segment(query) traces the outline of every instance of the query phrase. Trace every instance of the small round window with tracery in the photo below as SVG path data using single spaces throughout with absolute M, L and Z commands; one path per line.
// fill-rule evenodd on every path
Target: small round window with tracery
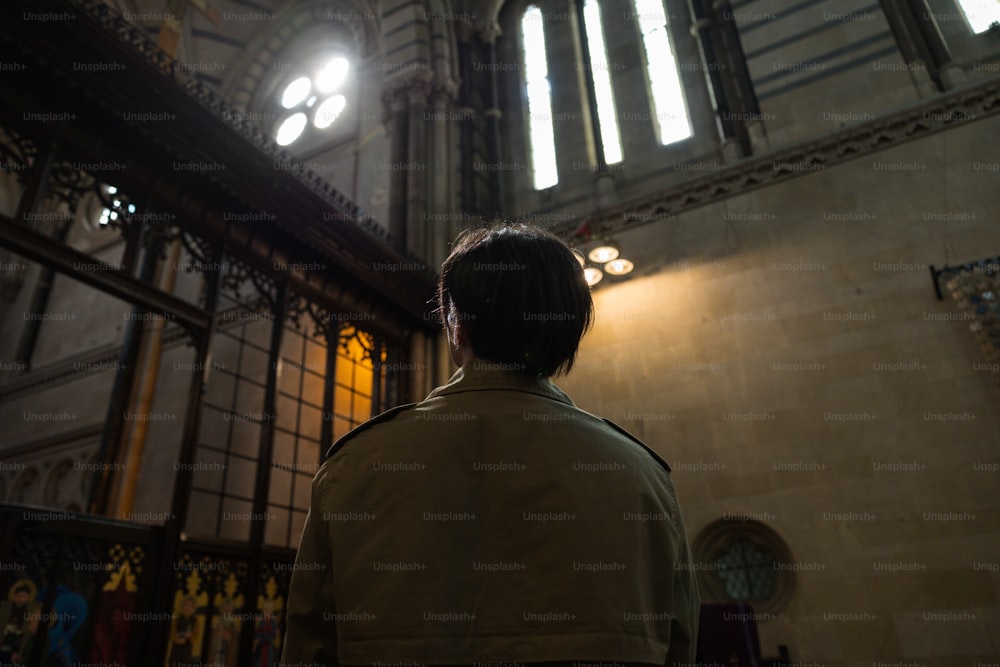
M 691 543 L 703 600 L 707 602 L 737 602 L 749 604 L 758 612 L 777 613 L 790 601 L 795 588 L 795 572 L 803 568 L 796 567 L 789 547 L 771 527 L 760 521 L 740 517 L 733 519 L 720 519 L 706 526 Z
M 322 131 L 334 125 L 347 105 L 347 99 L 344 93 L 351 69 L 349 61 L 341 55 L 325 61 L 311 73 L 295 76 L 281 89 L 279 101 L 282 111 L 275 132 L 275 139 L 279 146 L 287 146 L 301 138 L 309 127 Z

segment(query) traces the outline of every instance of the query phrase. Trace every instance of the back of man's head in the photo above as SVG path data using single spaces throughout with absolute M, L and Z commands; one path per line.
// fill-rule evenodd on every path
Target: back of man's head
M 510 369 L 544 377 L 567 372 L 572 368 L 580 339 L 593 321 L 593 304 L 580 262 L 565 243 L 547 231 L 520 223 L 503 223 L 463 231 L 454 242 L 451 255 L 443 262 L 438 294 L 441 317 L 458 320 L 476 357 L 511 365 Z

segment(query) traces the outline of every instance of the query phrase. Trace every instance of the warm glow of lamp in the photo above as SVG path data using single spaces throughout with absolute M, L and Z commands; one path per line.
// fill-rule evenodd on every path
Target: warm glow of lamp
M 588 267 L 584 269 L 585 278 L 587 282 L 588 286 L 592 287 L 602 280 L 604 274 L 599 269 L 592 267 Z
M 592 249 L 588 254 L 589 259 L 594 262 L 602 264 L 615 259 L 619 256 L 619 250 L 616 245 L 609 242 L 603 242 L 602 244 Z
M 605 264 L 604 269 L 608 274 L 618 276 L 627 274 L 633 270 L 634 265 L 630 260 L 619 258 L 608 262 Z
M 586 266 L 586 259 L 582 252 L 575 248 L 571 248 L 571 250 L 574 255 L 582 268 Z

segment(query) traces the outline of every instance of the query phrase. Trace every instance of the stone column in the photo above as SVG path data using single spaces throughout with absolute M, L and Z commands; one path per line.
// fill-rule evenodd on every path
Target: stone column
M 931 54 L 943 88 L 947 90 L 966 81 L 965 73 L 958 65 L 953 62 L 951 53 L 941 33 L 936 20 L 928 5 L 926 0 L 908 0 L 909 7 Z
M 398 252 L 405 254 L 405 250 L 407 234 L 406 229 L 406 180 L 404 171 L 397 169 L 390 172 L 389 183 L 389 211 L 388 230 L 392 247 Z M 390 137 L 390 155 L 389 168 L 406 162 L 408 145 L 408 116 L 405 101 L 397 93 L 384 100 L 388 112 L 387 131 Z
M 605 40 L 612 85 L 618 112 L 617 116 L 624 160 L 634 164 L 636 158 L 661 145 L 656 130 L 658 121 L 653 117 L 666 111 L 655 109 L 648 87 L 648 79 L 645 70 L 645 47 L 640 34 L 637 20 L 633 18 L 622 25 L 623 18 L 634 14 L 634 4 L 629 0 L 613 0 L 601 3 L 602 23 L 605 28 Z M 614 29 L 621 24 L 622 30 Z M 590 45 L 592 49 L 599 45 Z
M 746 131 L 751 150 L 755 152 L 765 151 L 768 147 L 765 127 L 753 83 L 747 67 L 746 58 L 734 19 L 730 0 L 714 0 L 712 8 L 719 30 L 721 50 L 726 56 L 729 77 L 738 93 L 738 100 L 743 126 Z
M 498 64 L 496 41 L 502 33 L 498 22 L 493 21 L 480 28 L 477 34 L 480 40 L 486 45 L 489 83 L 487 87 L 488 92 L 484 114 L 487 125 L 487 141 L 489 160 L 494 166 L 489 178 L 491 197 L 491 213 L 503 216 L 504 202 L 504 178 L 502 168 L 503 155 L 500 124 L 502 113 L 499 107 L 498 80 Z
M 409 254 L 424 255 L 424 233 L 423 222 L 425 218 L 427 201 L 427 174 L 430 168 L 427 138 L 428 130 L 425 116 L 429 91 L 428 81 L 418 79 L 408 90 L 408 152 L 407 159 L 403 166 L 406 180 L 406 249 Z
M 884 16 L 889 25 L 904 61 L 908 64 L 921 62 L 925 59 L 921 54 L 919 40 L 913 33 L 896 2 L 898 0 L 880 0 L 880 5 Z M 915 86 L 920 96 L 925 97 L 937 94 L 938 89 L 926 67 L 918 68 L 914 67 L 909 70 Z
M 578 191 L 592 188 L 591 174 L 597 167 L 598 161 L 593 138 L 596 130 L 597 119 L 591 117 L 584 73 L 577 65 L 580 48 L 578 20 L 574 12 L 566 10 L 565 4 L 543 4 L 546 53 L 550 89 L 555 152 L 559 168 L 559 184 Z
M 701 55 L 701 65 L 705 74 L 706 84 L 716 115 L 716 124 L 719 136 L 720 150 L 725 162 L 732 162 L 742 157 L 742 148 L 739 143 L 733 119 L 733 111 L 721 75 L 721 64 L 717 56 L 718 48 L 711 30 L 712 24 L 702 0 L 688 0 L 692 21 L 691 32 L 698 42 Z
M 389 229 L 392 247 L 401 254 L 420 254 L 422 250 L 421 224 L 426 208 L 426 173 L 428 169 L 428 156 L 425 111 L 433 75 L 428 68 L 388 83 L 383 92 L 383 106 L 390 139 L 390 178 Z

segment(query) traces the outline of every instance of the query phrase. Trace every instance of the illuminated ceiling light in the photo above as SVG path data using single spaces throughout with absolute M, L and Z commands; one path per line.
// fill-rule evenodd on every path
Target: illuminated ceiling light
M 284 108 L 291 108 L 297 105 L 307 98 L 311 90 L 312 85 L 308 77 L 301 77 L 289 83 L 282 94 L 281 103 Z
M 601 281 L 603 277 L 603 273 L 599 269 L 592 267 L 588 267 L 584 269 L 585 278 L 588 286 L 592 287 Z
M 321 129 L 328 127 L 335 121 L 346 105 L 346 98 L 342 95 L 336 95 L 324 101 L 316 110 L 313 123 L 316 128 Z
M 581 267 L 586 267 L 586 259 L 583 253 L 579 250 L 575 248 L 571 248 L 571 250 Z
M 300 136 L 306 126 L 307 118 L 304 113 L 297 113 L 290 116 L 281 123 L 277 132 L 276 141 L 279 146 L 285 146 L 291 143 Z
M 337 89 L 346 79 L 349 69 L 349 63 L 344 57 L 338 57 L 328 63 L 316 76 L 316 86 L 320 92 L 327 93 Z
M 109 185 L 108 187 L 107 185 L 107 193 L 112 195 L 117 193 L 117 187 Z
M 596 263 L 602 264 L 615 259 L 619 256 L 619 250 L 616 244 L 610 241 L 606 241 L 591 250 L 588 254 L 589 259 Z
M 606 263 L 604 269 L 609 275 L 620 276 L 631 272 L 635 265 L 629 260 L 622 258 L 617 258 Z

